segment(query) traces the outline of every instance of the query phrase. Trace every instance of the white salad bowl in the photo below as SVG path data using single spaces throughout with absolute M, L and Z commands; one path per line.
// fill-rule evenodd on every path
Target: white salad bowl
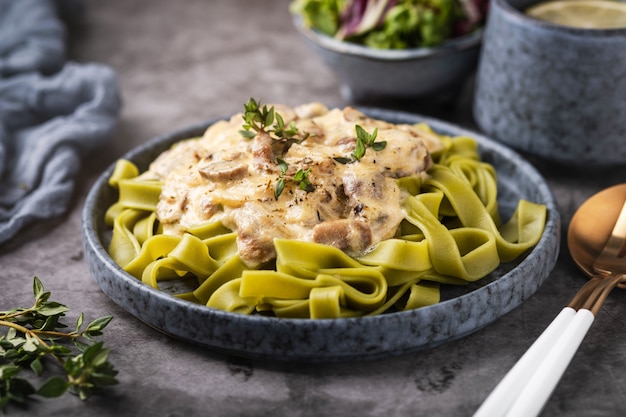
M 360 108 L 369 116 L 395 123 L 411 123 L 426 122 L 437 132 L 447 135 L 466 135 L 476 139 L 482 159 L 495 167 L 498 175 L 498 201 L 503 221 L 511 216 L 520 198 L 547 205 L 547 220 L 544 233 L 535 247 L 513 262 L 501 264 L 497 270 L 477 282 L 462 287 L 442 286 L 442 301 L 438 304 L 413 310 L 356 318 L 324 319 L 291 319 L 233 313 L 214 309 L 183 300 L 148 286 L 125 272 L 112 260 L 107 251 L 111 230 L 104 222 L 105 211 L 117 198 L 117 192 L 107 184 L 113 165 L 101 175 L 88 195 L 83 214 L 83 239 L 86 258 L 93 276 L 105 294 L 138 319 L 169 335 L 213 350 L 240 356 L 277 360 L 315 361 L 361 360 L 406 354 L 464 337 L 488 325 L 520 304 L 534 293 L 549 275 L 557 260 L 560 237 L 560 220 L 555 198 L 541 175 L 515 152 L 483 136 L 440 121 L 410 114 L 367 108 Z M 155 139 L 122 156 L 145 170 L 153 159 L 177 141 L 201 135 L 213 121 L 193 126 Z

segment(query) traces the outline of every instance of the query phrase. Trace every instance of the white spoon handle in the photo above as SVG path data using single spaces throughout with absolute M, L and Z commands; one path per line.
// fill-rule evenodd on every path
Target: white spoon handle
M 557 342 L 545 357 L 540 366 L 527 383 L 525 387 L 511 406 L 505 417 L 532 417 L 537 416 L 559 381 L 577 350 L 594 320 L 594 316 L 592 312 L 586 309 L 579 309 Z
M 565 307 L 506 375 L 491 393 L 476 412 L 473 417 L 503 417 L 513 402 L 526 385 L 533 375 L 539 368 L 542 361 L 564 332 L 570 322 L 575 317 L 576 312 L 573 308 Z

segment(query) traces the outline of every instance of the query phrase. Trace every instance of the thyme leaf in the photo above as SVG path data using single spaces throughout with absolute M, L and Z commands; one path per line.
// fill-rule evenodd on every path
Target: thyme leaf
M 280 174 L 275 187 L 274 196 L 277 201 L 284 190 L 285 186 L 285 176 L 288 169 L 288 165 L 287 162 L 280 158 L 277 158 L 276 161 L 278 166 L 280 170 Z

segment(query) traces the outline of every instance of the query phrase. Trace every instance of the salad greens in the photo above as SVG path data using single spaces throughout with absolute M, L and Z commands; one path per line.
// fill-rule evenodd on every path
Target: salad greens
M 484 24 L 488 0 L 294 0 L 289 8 L 293 14 L 301 16 L 306 26 L 338 39 L 361 44 L 377 49 L 400 49 L 437 46 L 447 40 L 467 34 Z

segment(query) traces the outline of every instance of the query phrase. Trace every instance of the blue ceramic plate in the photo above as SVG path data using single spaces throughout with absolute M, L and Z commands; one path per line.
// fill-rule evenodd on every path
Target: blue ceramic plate
M 477 140 L 483 160 L 492 164 L 497 169 L 499 185 L 499 203 L 503 219 L 508 219 L 521 197 L 548 207 L 547 225 L 540 241 L 526 256 L 512 263 L 504 264 L 484 279 L 465 287 L 442 288 L 443 301 L 439 304 L 414 310 L 360 318 L 309 320 L 240 315 L 193 304 L 147 286 L 123 271 L 109 256 L 106 249 L 111 230 L 103 222 L 105 209 L 117 199 L 116 192 L 106 184 L 114 166 L 101 175 L 88 195 L 83 214 L 83 236 L 86 258 L 94 278 L 106 295 L 140 320 L 171 336 L 218 351 L 246 357 L 281 360 L 328 361 L 370 359 L 404 354 L 432 347 L 463 337 L 488 325 L 517 306 L 534 293 L 548 276 L 555 265 L 559 249 L 560 221 L 555 198 L 541 175 L 515 152 L 487 138 L 441 121 L 410 114 L 367 108 L 361 108 L 370 116 L 396 123 L 427 122 L 434 130 L 447 135 L 469 135 Z M 129 152 L 123 157 L 135 162 L 142 171 L 161 152 L 182 139 L 201 135 L 213 121 L 194 126 L 158 138 Z

